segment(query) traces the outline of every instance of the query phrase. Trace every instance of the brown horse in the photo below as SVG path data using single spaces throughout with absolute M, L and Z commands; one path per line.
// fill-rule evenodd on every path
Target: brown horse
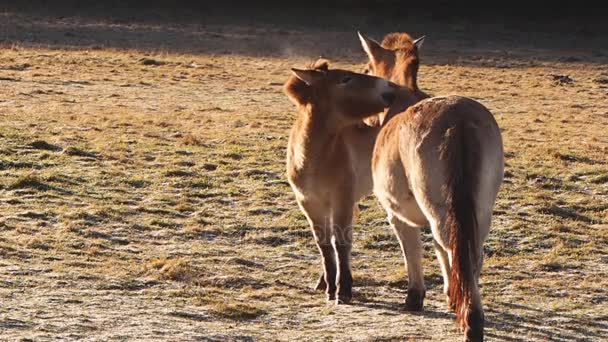
M 356 178 L 353 184 L 355 191 L 357 200 L 372 192 L 372 182 L 371 163 L 373 148 L 377 135 L 380 130 L 380 124 L 384 117 L 385 112 L 381 112 L 380 114 L 364 119 L 356 125 L 347 127 L 341 131 L 341 137 L 348 148 L 351 162 L 355 167 L 355 171 Z M 415 41 L 410 39 L 410 44 L 406 46 L 406 38 L 410 36 L 402 32 L 401 34 L 392 34 L 400 39 L 391 39 L 392 43 L 388 43 L 396 49 L 400 46 L 400 56 L 415 55 L 417 58 L 410 58 L 406 61 L 402 61 L 399 65 L 402 70 L 404 80 L 416 79 L 416 75 L 411 73 L 417 73 L 418 67 L 417 49 L 422 45 L 423 37 Z M 326 278 L 327 276 L 324 271 L 320 276 L 314 289 L 326 291 L 332 291 L 327 287 Z M 421 99 L 429 96 L 418 90 L 417 85 L 409 90 L 414 91 L 416 99 Z M 312 67 L 318 69 L 327 68 L 326 62 L 320 60 Z M 355 203 L 353 216 L 356 218 L 358 208 Z M 409 49 L 413 50 L 409 54 L 404 51 Z
M 319 61 L 309 70 L 292 69 L 293 74 L 284 86 L 285 93 L 297 107 L 299 114 L 290 134 L 287 153 L 287 178 L 296 196 L 297 203 L 307 219 L 313 231 L 315 240 L 322 256 L 323 270 L 322 278 L 317 287 L 325 289 L 328 300 L 334 300 L 338 303 L 349 303 L 352 297 L 352 278 L 350 268 L 350 260 L 352 240 L 352 223 L 357 201 L 371 192 L 372 185 L 370 163 L 374 141 L 379 129 L 371 127 L 357 127 L 362 119 L 382 111 L 394 101 L 397 86 L 381 78 L 336 69 L 329 70 L 327 62 Z
M 364 50 L 368 56 L 369 60 L 364 69 L 364 73 L 368 74 L 379 75 L 395 83 L 408 89 L 413 93 L 416 100 L 419 101 L 429 97 L 429 95 L 419 89 L 417 81 L 420 61 L 419 56 L 419 51 L 424 41 L 425 35 L 415 40 L 407 33 L 403 32 L 397 32 L 386 34 L 381 44 L 370 38 L 369 38 L 358 32 L 358 35 Z M 367 118 L 365 122 L 370 126 L 381 125 L 386 119 L 387 112 L 385 112 L 373 117 Z
M 390 223 L 400 242 L 408 271 L 408 293 L 405 305 L 411 310 L 422 310 L 425 289 L 422 265 L 422 251 L 419 228 L 430 225 L 434 240 L 434 247 L 441 266 L 449 306 L 455 309 L 457 320 L 465 332 L 465 341 L 483 341 L 484 316 L 478 285 L 483 259 L 483 244 L 490 229 L 493 206 L 503 178 L 504 160 L 501 133 L 493 116 L 483 105 L 471 99 L 458 96 L 434 97 L 419 102 L 415 92 L 401 91 L 391 107 L 376 141 L 372 162 L 374 192 L 387 212 Z M 415 80 L 402 78 L 403 68 L 400 53 L 374 44 L 362 37 L 362 43 L 370 59 L 370 74 L 410 84 L 408 88 L 418 89 Z

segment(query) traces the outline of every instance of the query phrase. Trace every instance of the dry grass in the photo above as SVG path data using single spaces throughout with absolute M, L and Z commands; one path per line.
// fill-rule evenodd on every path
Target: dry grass
M 250 54 L 155 52 L 114 48 L 78 49 L 46 48 L 18 44 L 2 48 L 0 56 L 0 231 L 0 322 L 3 338 L 57 339 L 274 340 L 373 339 L 458 340 L 460 336 L 441 294 L 442 281 L 428 232 L 424 234 L 428 301 L 421 315 L 402 311 L 407 283 L 398 247 L 373 196 L 365 200 L 356 230 L 353 263 L 356 290 L 353 306 L 327 307 L 321 295 L 310 290 L 318 273 L 318 254 L 284 177 L 284 153 L 294 110 L 280 89 L 291 67 L 308 63 L 310 58 L 254 51 Z M 461 53 L 464 42 L 444 39 L 439 45 L 427 38 L 420 76 L 421 87 L 435 94 L 459 93 L 479 99 L 493 111 L 503 131 L 508 172 L 496 206 L 494 226 L 488 241 L 482 291 L 487 312 L 487 335 L 490 340 L 604 340 L 608 338 L 608 134 L 608 87 L 600 81 L 608 70 L 607 62 L 583 57 L 575 63 L 538 59 L 552 54 L 521 49 L 502 57 L 482 48 Z M 292 40 L 325 47 L 338 66 L 359 70 L 365 56 L 357 50 L 355 32 L 323 31 L 331 42 L 320 41 L 320 30 L 285 32 L 267 29 L 262 42 Z M 227 47 L 243 43 L 226 38 L 244 33 L 237 27 L 220 31 Z M 571 82 L 554 82 L 554 74 L 567 75 Z M 248 35 L 247 45 L 255 46 L 258 31 Z

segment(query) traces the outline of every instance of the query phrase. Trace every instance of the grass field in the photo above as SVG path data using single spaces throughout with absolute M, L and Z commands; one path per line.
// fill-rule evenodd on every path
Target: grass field
M 355 297 L 351 306 L 326 305 L 323 295 L 310 290 L 319 273 L 319 257 L 310 232 L 283 174 L 288 131 L 296 112 L 280 89 L 291 68 L 305 65 L 322 53 L 334 65 L 359 71 L 365 60 L 353 28 L 263 24 L 223 25 L 214 21 L 203 24 L 106 21 L 101 19 L 45 16 L 0 12 L 0 259 L 0 340 L 286 340 L 460 340 L 461 335 L 445 305 L 440 271 L 432 249 L 429 230 L 424 232 L 427 300 L 421 314 L 403 311 L 407 281 L 397 241 L 388 227 L 383 211 L 372 195 L 364 201 L 354 234 L 353 263 Z M 505 181 L 498 198 L 493 227 L 485 247 L 486 258 L 481 288 L 486 312 L 486 337 L 493 341 L 600 341 L 608 339 L 608 57 L 606 38 L 504 30 L 498 35 L 459 23 L 417 22 L 392 28 L 428 35 L 421 57 L 420 87 L 435 95 L 455 93 L 476 98 L 492 110 L 502 130 L 506 154 Z M 367 25 L 369 34 L 378 39 L 391 27 Z

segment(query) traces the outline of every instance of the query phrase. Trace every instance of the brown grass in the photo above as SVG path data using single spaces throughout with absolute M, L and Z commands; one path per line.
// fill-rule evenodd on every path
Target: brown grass
M 319 272 L 318 253 L 284 176 L 284 156 L 288 131 L 296 112 L 280 90 L 292 67 L 310 63 L 306 54 L 264 54 L 271 42 L 302 41 L 304 51 L 319 46 L 336 66 L 359 70 L 364 60 L 354 32 L 315 28 L 291 31 L 267 29 L 248 33 L 244 28 L 179 26 L 218 50 L 194 54 L 115 48 L 67 49 L 16 44 L 3 47 L 0 54 L 0 284 L 0 327 L 3 339 L 49 339 L 252 340 L 459 340 L 461 336 L 441 294 L 442 280 L 428 231 L 424 231 L 427 302 L 421 315 L 403 311 L 407 283 L 397 242 L 387 227 L 385 215 L 372 196 L 364 201 L 356 229 L 353 261 L 355 298 L 352 306 L 328 307 L 320 294 L 310 290 Z M 476 45 L 462 36 L 429 35 L 421 55 L 420 88 L 436 95 L 454 93 L 475 97 L 491 109 L 503 131 L 508 171 L 496 205 L 494 225 L 487 242 L 482 287 L 488 340 L 608 340 L 608 181 L 608 105 L 606 84 L 595 81 L 605 75 L 608 62 L 584 53 L 578 62 L 560 62 L 551 50 L 512 49 L 508 42 L 521 42 L 525 35 L 508 31 L 510 39 L 493 44 L 512 51 L 508 56 Z M 240 48 L 260 46 L 249 54 L 223 54 L 221 49 Z M 573 82 L 555 83 L 553 74 L 567 75 Z M 2 17 L 12 23 L 20 17 Z M 560 38 L 548 35 L 547 42 Z

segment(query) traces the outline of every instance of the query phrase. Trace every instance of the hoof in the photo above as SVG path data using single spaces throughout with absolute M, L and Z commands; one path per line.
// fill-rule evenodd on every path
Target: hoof
M 407 294 L 405 306 L 407 311 L 422 311 L 425 294 L 425 291 L 421 291 L 413 289 L 409 289 Z
M 465 328 L 465 341 L 472 342 L 480 342 L 484 340 L 484 318 L 483 311 L 478 309 L 473 309 L 468 316 L 468 321 Z
M 319 278 L 314 288 L 315 291 L 326 291 L 327 287 L 327 285 L 324 278 L 324 274 L 322 273 Z
M 334 303 L 332 302 L 336 301 L 336 297 L 335 294 L 327 294 L 326 299 L 328 303 Z
M 466 329 L 465 332 L 465 337 L 464 341 L 469 342 L 480 342 L 484 341 L 483 332 L 484 331 L 475 331 L 471 329 Z
M 335 303 L 337 305 L 341 305 L 350 304 L 350 303 L 352 299 L 352 295 L 350 296 L 338 296 Z

